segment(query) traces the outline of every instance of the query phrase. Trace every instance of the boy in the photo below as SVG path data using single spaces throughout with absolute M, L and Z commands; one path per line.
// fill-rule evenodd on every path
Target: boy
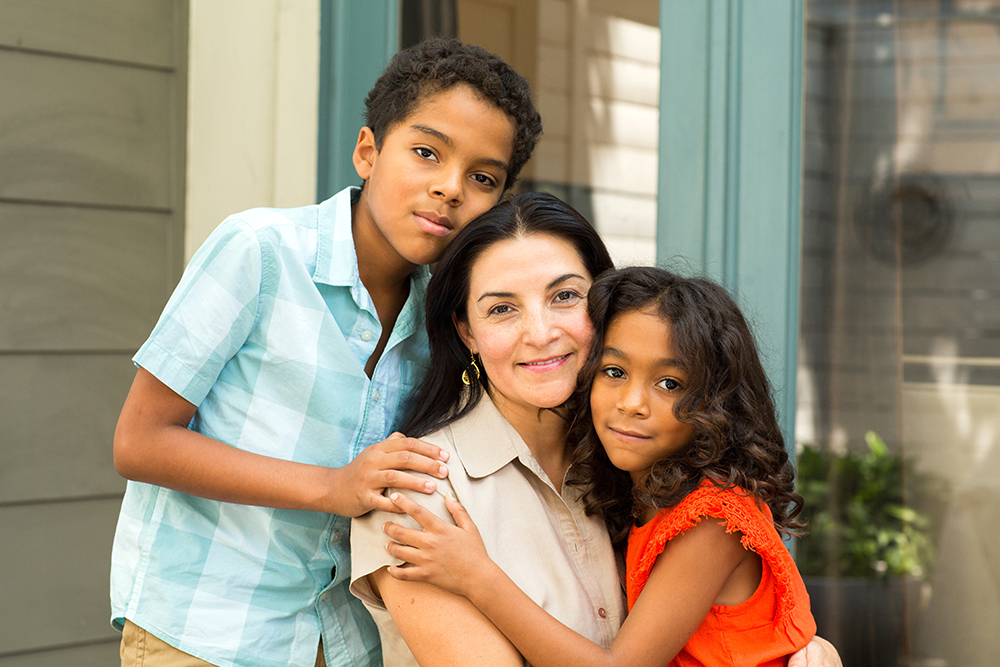
M 319 205 L 286 210 L 256 209 L 226 219 L 194 257 L 149 339 L 136 354 L 137 375 L 121 413 L 114 440 L 115 468 L 129 480 L 112 554 L 112 622 L 123 630 L 122 664 L 260 665 L 379 664 L 379 636 L 369 615 L 349 593 L 349 517 L 393 506 L 380 494 L 387 485 L 432 492 L 435 483 L 393 469 L 407 469 L 443 478 L 447 473 L 440 448 L 390 432 L 403 417 L 409 395 L 421 379 L 427 344 L 421 314 L 428 269 L 459 230 L 498 201 L 530 154 L 542 128 L 525 80 L 497 57 L 454 40 L 432 40 L 397 54 L 366 98 L 367 120 L 352 157 L 364 187 L 346 189 Z

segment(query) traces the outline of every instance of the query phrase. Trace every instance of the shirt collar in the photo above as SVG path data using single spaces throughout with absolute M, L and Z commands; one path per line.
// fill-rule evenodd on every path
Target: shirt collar
M 360 283 L 357 256 L 352 233 L 352 204 L 358 201 L 362 189 L 351 185 L 318 205 L 318 242 L 315 272 L 313 278 L 314 282 L 337 286 L 359 287 Z M 410 276 L 416 289 L 411 289 L 411 298 L 415 295 L 422 299 L 431 274 L 428 266 L 418 266 Z M 419 309 L 423 310 L 421 301 Z
M 318 205 L 318 242 L 315 272 L 313 278 L 315 282 L 332 285 L 353 286 L 359 281 L 358 267 L 352 232 L 352 204 L 359 197 L 361 190 L 356 187 L 348 187 Z
M 516 459 L 542 479 L 547 479 L 546 475 L 521 437 L 510 423 L 502 416 L 488 396 L 484 394 L 477 405 L 464 417 L 450 425 L 454 444 L 463 466 L 470 477 L 481 478 L 489 476 Z

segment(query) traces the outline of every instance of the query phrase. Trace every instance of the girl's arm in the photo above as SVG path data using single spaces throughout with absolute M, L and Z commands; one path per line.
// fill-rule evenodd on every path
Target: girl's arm
M 707 520 L 670 542 L 653 567 L 648 582 L 611 647 L 606 650 L 563 625 L 523 593 L 487 555 L 474 523 L 457 501 L 447 501 L 458 525 L 452 526 L 400 494 L 392 494 L 392 500 L 421 524 L 423 531 L 409 529 L 393 524 L 386 524 L 385 533 L 402 544 L 389 543 L 388 552 L 411 565 L 389 568 L 390 575 L 403 581 L 431 583 L 468 598 L 536 667 L 580 667 L 625 665 L 637 667 L 660 667 L 672 660 L 702 622 L 734 570 L 748 555 L 737 534 L 727 534 L 723 525 Z

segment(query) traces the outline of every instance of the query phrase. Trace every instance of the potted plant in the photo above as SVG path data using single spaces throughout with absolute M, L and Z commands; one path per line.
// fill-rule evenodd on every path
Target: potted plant
M 907 652 L 905 645 L 907 616 L 927 590 L 926 578 L 934 558 L 930 507 L 943 488 L 937 478 L 916 471 L 911 461 L 893 453 L 876 433 L 870 431 L 864 436 L 868 451 L 837 453 L 804 445 L 799 453 L 797 489 L 804 499 L 803 515 L 809 522 L 809 533 L 796 543 L 796 561 L 807 583 L 820 634 L 832 641 L 842 653 L 844 665 L 895 667 Z

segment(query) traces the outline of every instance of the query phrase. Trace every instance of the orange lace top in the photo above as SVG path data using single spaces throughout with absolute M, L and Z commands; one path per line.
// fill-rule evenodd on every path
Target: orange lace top
M 656 559 L 669 540 L 696 525 L 702 518 L 709 517 L 725 520 L 727 532 L 741 532 L 743 545 L 762 556 L 763 570 L 760 584 L 754 594 L 744 602 L 733 606 L 714 605 L 699 628 L 670 665 L 679 667 L 724 665 L 729 666 L 786 665 L 788 655 L 805 646 L 813 637 L 816 629 L 804 583 L 788 551 L 774 527 L 770 510 L 739 489 L 721 490 L 706 482 L 673 508 L 662 510 L 647 524 L 633 527 L 629 535 L 626 560 L 628 609 L 633 607 L 649 576 Z

